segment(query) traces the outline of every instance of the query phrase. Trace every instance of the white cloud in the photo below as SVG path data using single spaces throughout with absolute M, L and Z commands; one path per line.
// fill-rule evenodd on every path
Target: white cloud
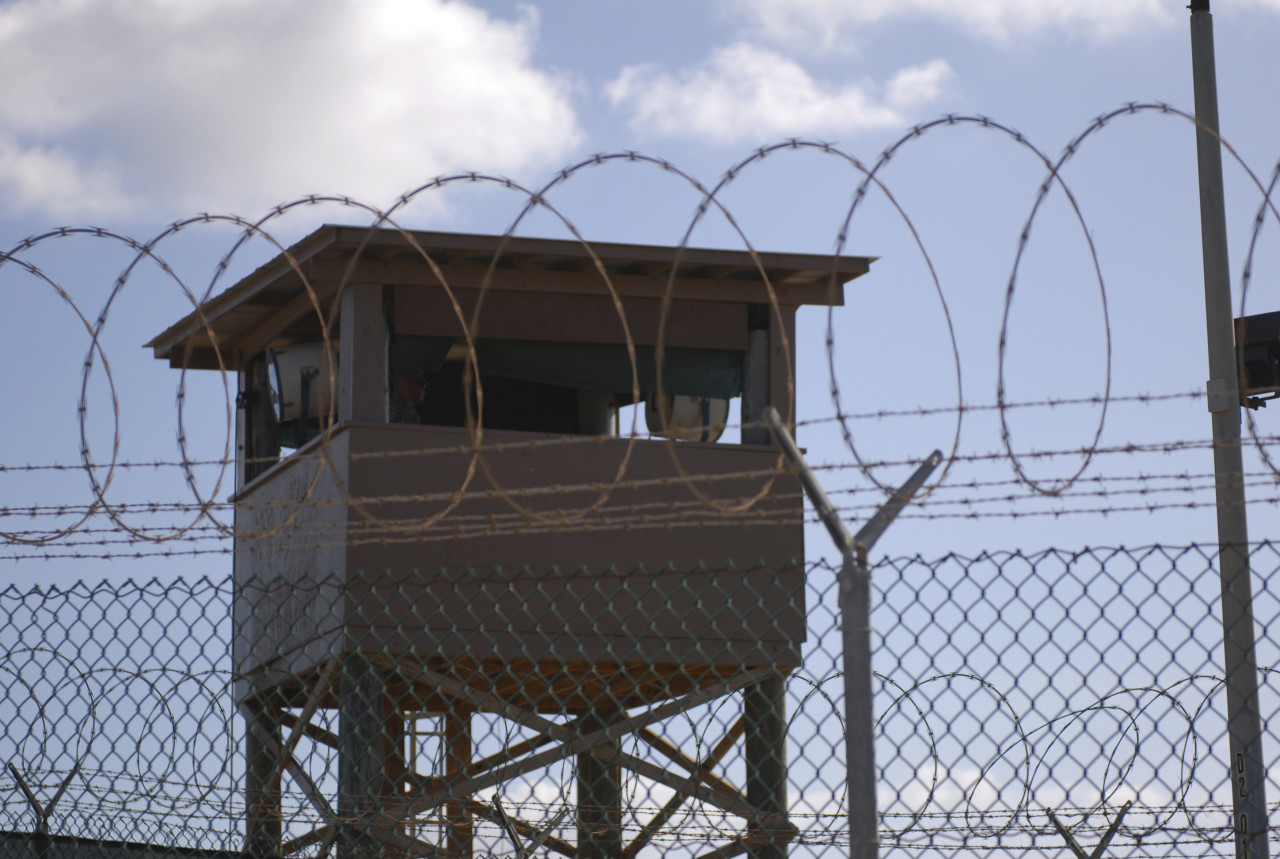
M 891 80 L 886 89 L 887 102 L 901 108 L 915 107 L 936 99 L 940 94 L 943 84 L 953 76 L 952 70 L 945 60 L 936 59 L 922 65 L 910 67 L 900 70 Z
M 52 147 L 22 147 L 10 135 L 0 135 L 0 197 L 11 212 L 46 212 L 56 214 L 74 212 L 83 216 L 95 218 L 111 214 L 118 206 L 123 194 L 111 171 L 78 162 L 75 156 L 64 150 Z
M 530 58 L 538 21 L 528 9 L 515 21 L 498 20 L 455 0 L 19 0 L 0 5 L 0 76 L 10 82 L 0 103 L 0 191 L 10 212 L 72 218 L 105 210 L 229 210 L 245 214 L 306 193 L 344 193 L 381 206 L 411 186 L 442 172 L 460 169 L 511 172 L 561 161 L 581 136 L 565 82 L 534 67 Z
M 1158 0 L 960 0 L 789 0 L 721 0 L 726 13 L 758 37 L 767 37 L 781 42 L 831 48 L 857 38 L 859 27 L 897 18 L 932 19 L 960 28 L 972 34 L 999 41 L 1049 30 L 1064 30 L 1104 38 L 1174 21 L 1181 6 Z
M 631 126 L 639 132 L 666 136 L 689 137 L 723 143 L 738 141 L 763 142 L 778 136 L 822 135 L 901 125 L 907 122 L 902 111 L 936 97 L 953 72 L 944 60 L 939 60 L 900 71 L 881 94 L 881 87 L 866 81 L 833 86 L 820 83 L 792 59 L 774 51 L 744 42 L 717 49 L 706 63 L 672 74 L 652 65 L 628 66 L 605 89 L 613 104 L 632 111 Z

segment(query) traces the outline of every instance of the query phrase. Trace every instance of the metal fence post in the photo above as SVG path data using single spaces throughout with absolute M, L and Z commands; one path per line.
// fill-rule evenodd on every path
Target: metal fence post
M 846 755 L 848 774 L 851 859 L 874 859 L 878 854 L 878 821 L 873 729 L 874 713 L 871 703 L 873 694 L 873 674 L 871 666 L 870 573 L 864 553 L 845 551 L 838 581 L 842 635 L 846 706 Z
M 876 859 L 878 852 L 878 822 L 874 744 L 873 675 L 871 658 L 870 569 L 867 560 L 868 551 L 941 461 L 941 453 L 935 450 L 902 486 L 855 535 L 851 535 L 775 410 L 769 406 L 763 413 L 777 443 L 791 465 L 820 518 L 843 556 L 837 587 L 841 621 L 845 698 L 847 787 L 849 800 L 850 859 Z
M 1237 850 L 1239 859 L 1267 859 L 1269 854 L 1265 777 L 1259 708 L 1251 579 L 1241 444 L 1241 423 L 1237 357 L 1235 352 L 1218 117 L 1212 20 L 1208 0 L 1192 0 L 1190 22 L 1197 134 L 1197 146 L 1209 364 L 1208 403 L 1212 418 L 1224 644 L 1224 661 L 1232 791 Z

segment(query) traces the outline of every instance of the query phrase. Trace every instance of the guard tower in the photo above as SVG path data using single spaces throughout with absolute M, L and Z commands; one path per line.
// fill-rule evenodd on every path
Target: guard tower
M 249 855 L 471 856 L 496 823 L 511 855 L 550 851 L 576 857 L 633 857 L 649 846 L 684 804 L 700 803 L 734 823 L 712 836 L 714 855 L 784 856 L 797 831 L 787 818 L 784 678 L 800 662 L 805 633 L 802 497 L 763 430 L 748 424 L 767 404 L 791 415 L 796 311 L 801 305 L 843 303 L 843 283 L 867 271 L 870 259 L 598 244 L 590 252 L 575 242 L 324 226 L 147 344 L 173 367 L 236 372 L 238 383 L 234 644 L 235 695 L 246 720 L 246 849 Z M 554 782 L 560 814 L 521 818 L 500 801 L 504 785 Z M 637 389 L 657 438 L 621 438 L 617 413 L 636 402 Z M 717 442 L 725 402 L 738 397 L 746 417 L 740 443 Z M 717 704 L 716 734 L 694 739 L 678 716 Z M 298 817 L 281 800 L 285 772 L 310 807 Z M 736 748 L 740 766 L 732 776 L 717 766 Z M 303 758 L 303 745 L 328 751 Z

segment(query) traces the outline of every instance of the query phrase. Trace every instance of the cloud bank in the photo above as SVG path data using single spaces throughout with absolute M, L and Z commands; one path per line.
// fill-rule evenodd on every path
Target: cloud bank
M 438 0 L 19 0 L 0 5 L 0 74 L 9 83 L 0 105 L 0 202 L 10 215 L 68 219 L 148 212 L 231 211 L 246 214 L 307 193 L 344 193 L 376 205 L 439 173 L 461 169 L 512 172 L 560 162 L 582 137 L 565 82 L 530 62 L 538 22 L 531 11 L 515 21 L 499 20 L 463 3 Z
M 932 20 L 952 25 L 970 34 L 995 41 L 1005 41 L 1050 30 L 1076 32 L 1098 38 L 1110 38 L 1178 20 L 1185 4 L 1171 4 L 1162 0 L 960 0 L 769 0 L 721 0 L 722 10 L 754 36 L 794 45 L 820 46 L 829 49 L 859 38 L 862 27 L 897 19 Z M 1253 0 L 1279 8 L 1280 0 Z
M 758 143 L 777 136 L 828 135 L 902 125 L 907 122 L 905 111 L 935 99 L 953 74 L 946 61 L 938 60 L 901 70 L 884 87 L 865 81 L 839 85 L 822 84 L 792 59 L 770 49 L 742 42 L 715 50 L 707 62 L 673 74 L 653 65 L 627 66 L 605 89 L 613 105 L 631 111 L 631 126 L 638 134 L 694 138 L 718 143 L 745 142 Z

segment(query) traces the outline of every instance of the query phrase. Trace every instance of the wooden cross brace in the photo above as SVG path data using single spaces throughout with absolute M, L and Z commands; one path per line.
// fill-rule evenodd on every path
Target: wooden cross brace
M 573 857 L 575 848 L 551 835 L 566 810 L 550 825 L 536 825 L 511 817 L 496 797 L 492 806 L 472 799 L 476 794 L 584 752 L 669 788 L 674 794 L 623 850 L 623 859 L 634 859 L 687 800 L 694 799 L 751 822 L 753 829 L 710 852 L 707 857 L 736 856 L 758 843 L 787 843 L 799 833 L 784 813 L 767 813 L 750 803 L 743 792 L 713 771 L 746 731 L 745 719 L 740 717 L 703 759 L 694 759 L 652 730 L 650 726 L 774 675 L 773 668 L 757 668 L 741 672 L 644 711 L 622 714 L 610 721 L 587 729 L 549 719 L 499 696 L 420 666 L 403 670 L 389 659 L 380 668 L 414 685 L 427 685 L 479 712 L 493 713 L 539 734 L 471 764 L 449 776 L 421 776 L 405 799 L 388 802 L 373 821 L 342 821 L 294 754 L 301 736 L 337 748 L 340 738 L 310 721 L 337 676 L 332 664 L 314 679 L 299 716 L 281 712 L 282 725 L 291 730 L 281 743 L 246 709 L 248 725 L 276 758 L 276 773 L 287 772 L 321 818 L 321 825 L 283 845 L 284 855 L 321 843 L 321 854 L 327 854 L 342 823 L 365 829 L 376 826 L 406 856 L 447 857 L 452 853 L 384 825 L 389 821 L 406 822 L 450 802 L 460 803 L 470 815 L 494 821 L 505 831 L 519 855 L 527 856 L 540 847 Z M 617 740 L 632 734 L 685 772 L 677 773 L 620 750 Z

